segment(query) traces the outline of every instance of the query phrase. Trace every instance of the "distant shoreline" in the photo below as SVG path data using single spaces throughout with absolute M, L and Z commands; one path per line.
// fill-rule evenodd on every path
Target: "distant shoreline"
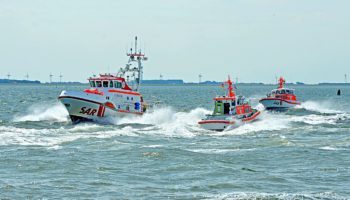
M 211 81 L 207 81 L 199 83 L 188 82 L 188 83 L 180 79 L 175 79 L 177 80 L 144 80 L 142 81 L 142 85 L 151 86 L 177 86 L 181 85 L 188 86 L 217 86 L 222 84 L 222 82 Z M 37 80 L 25 80 L 5 79 L 0 79 L 0 85 L 55 85 L 88 85 L 88 83 L 74 82 L 55 82 L 49 83 L 47 82 L 43 83 Z M 300 82 L 295 82 L 297 83 L 286 83 L 286 85 L 297 86 L 313 86 L 317 85 L 324 86 L 350 86 L 350 83 L 329 83 L 325 82 L 313 84 L 309 84 Z M 272 86 L 277 84 L 267 83 L 239 83 L 236 85 L 259 86 Z

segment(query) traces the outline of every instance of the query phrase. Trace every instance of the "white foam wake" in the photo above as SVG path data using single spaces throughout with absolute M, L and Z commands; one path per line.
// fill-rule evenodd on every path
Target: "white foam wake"
M 205 196 L 210 199 L 214 199 L 237 200 L 249 199 L 253 200 L 259 199 L 264 200 L 273 199 L 278 200 L 282 200 L 307 199 L 331 199 L 340 200 L 347 199 L 347 197 L 339 195 L 339 194 L 332 192 L 326 192 L 312 193 L 308 192 L 298 193 L 269 193 L 249 192 L 232 192 L 234 193 L 229 193 L 217 195 L 211 195 Z
M 49 129 L 51 128 L 44 129 L 22 128 L 15 127 L 11 126 L 0 126 L 0 146 L 12 145 L 35 146 L 40 146 L 52 148 L 58 148 L 63 144 L 67 142 L 71 142 L 79 139 L 96 138 L 109 138 L 115 136 L 125 135 L 130 136 L 138 136 L 133 129 L 132 131 L 129 127 L 119 128 L 117 127 L 113 128 L 95 124 L 80 124 L 71 128 L 67 128 L 61 127 L 57 129 Z
M 222 132 L 214 133 L 212 134 L 219 135 L 241 135 L 245 134 L 258 132 L 263 131 L 273 131 L 285 129 L 290 127 L 290 123 L 289 118 L 283 114 L 279 113 L 272 113 L 264 111 L 263 110 L 258 118 L 258 119 L 252 122 L 242 124 L 241 126 Z
M 346 114 L 327 115 L 319 115 L 311 114 L 313 115 L 297 116 L 292 116 L 290 117 L 290 121 L 295 122 L 301 122 L 312 125 L 326 124 L 335 125 L 339 119 L 346 117 Z
M 327 102 L 319 102 L 311 101 L 307 101 L 302 103 L 300 104 L 302 105 L 298 105 L 297 104 L 296 109 L 303 109 L 316 112 L 329 114 L 340 113 L 341 113 L 341 111 L 333 109 L 331 103 Z
M 28 108 L 28 109 L 25 114 L 23 114 L 19 116 L 15 116 L 13 120 L 14 122 L 35 121 L 47 121 L 64 122 L 68 121 L 68 113 L 64 106 L 61 104 L 57 102 L 58 103 L 50 104 L 36 104 Z
M 110 138 L 116 136 L 138 136 L 142 134 L 170 136 L 183 137 L 191 137 L 202 130 L 198 127 L 197 122 L 206 114 L 210 112 L 210 111 L 200 108 L 195 109 L 189 112 L 175 112 L 171 107 L 166 107 L 144 115 L 136 117 L 127 117 L 115 121 L 116 126 L 90 123 L 83 123 L 72 126 L 64 126 L 57 128 L 48 128 L 44 129 L 38 128 L 26 128 L 11 126 L 0 126 L 0 145 L 13 145 L 36 146 L 42 146 L 52 148 L 58 148 L 65 143 L 74 141 L 79 139 L 94 138 Z M 57 115 L 54 113 L 60 113 L 62 108 L 59 104 L 54 107 L 47 109 L 43 107 L 33 107 L 27 115 L 15 118 L 15 121 L 32 121 L 49 120 L 62 121 L 66 120 L 66 115 Z M 150 125 L 145 127 L 133 126 L 127 124 L 146 124 Z M 118 126 L 126 124 L 128 126 Z
M 154 111 L 149 113 L 145 113 L 142 117 L 128 117 L 120 119 L 115 119 L 114 123 L 119 125 L 124 124 L 135 124 L 133 123 L 142 124 L 147 124 L 154 125 L 158 130 L 159 128 L 158 134 L 165 134 L 171 136 L 190 136 L 188 137 L 194 136 L 196 131 L 199 127 L 197 125 L 198 121 L 204 117 L 205 115 L 211 112 L 203 108 L 197 108 L 188 112 L 176 112 L 173 108 L 169 107 L 163 107 L 165 108 L 160 108 Z

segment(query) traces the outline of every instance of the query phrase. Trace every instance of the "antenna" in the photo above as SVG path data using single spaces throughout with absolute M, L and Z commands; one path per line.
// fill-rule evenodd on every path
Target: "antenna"
M 137 36 L 135 36 L 135 54 L 137 54 Z
M 144 50 L 143 54 L 146 54 L 146 45 L 144 41 L 143 46 L 143 52 Z
M 201 80 L 202 78 L 202 74 L 200 74 L 198 75 L 199 79 L 199 85 L 202 81 Z
M 8 80 L 10 80 L 11 74 L 9 73 L 7 74 Z
M 59 77 L 60 79 L 60 83 L 61 85 L 63 75 L 62 76 L 61 72 Z
M 50 73 L 49 77 L 50 79 L 50 85 L 52 83 L 52 79 L 53 75 Z
M 278 82 L 278 78 L 275 74 L 275 84 L 279 83 Z
M 344 74 L 345 84 L 347 84 L 347 74 Z

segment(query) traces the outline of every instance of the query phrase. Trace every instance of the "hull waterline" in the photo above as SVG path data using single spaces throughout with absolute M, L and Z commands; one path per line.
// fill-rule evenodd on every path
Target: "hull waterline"
M 228 128 L 235 128 L 245 123 L 248 123 L 253 121 L 257 119 L 260 114 L 260 111 L 255 111 L 251 116 L 242 118 L 240 119 L 235 116 L 218 116 L 212 117 L 214 116 L 208 116 L 207 118 L 200 121 L 198 123 L 201 127 L 208 130 L 217 131 L 222 131 Z M 226 119 L 215 119 L 216 117 L 223 118 L 221 117 L 226 117 Z
M 70 118 L 73 123 L 87 122 L 91 121 L 100 122 L 107 118 L 111 118 L 116 119 L 125 117 L 131 115 L 142 115 L 142 112 L 131 112 L 124 110 L 119 110 L 114 108 L 108 107 L 111 105 L 106 102 L 99 101 L 96 96 L 91 94 L 87 95 L 83 98 L 79 96 L 69 95 L 65 93 L 58 97 L 59 101 L 65 106 L 69 114 Z
M 267 110 L 283 111 L 287 111 L 287 110 L 296 106 L 296 105 L 300 105 L 300 103 L 296 101 L 290 101 L 282 99 L 274 98 L 264 98 L 259 101 L 265 108 Z

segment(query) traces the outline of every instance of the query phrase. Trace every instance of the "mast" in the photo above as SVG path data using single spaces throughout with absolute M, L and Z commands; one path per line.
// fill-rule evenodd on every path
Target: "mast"
M 132 77 L 134 77 L 134 81 L 136 82 L 136 86 L 134 89 L 135 91 L 139 91 L 139 88 L 141 84 L 141 82 L 143 78 L 143 61 L 147 61 L 149 59 L 144 55 L 146 54 L 142 53 L 141 48 L 138 52 L 137 47 L 137 36 L 135 36 L 135 48 L 133 52 L 131 47 L 130 52 L 131 53 L 127 53 L 127 55 L 129 58 L 128 63 L 127 63 L 125 68 L 121 68 L 119 72 L 118 73 L 119 76 L 123 76 L 128 72 L 132 73 Z M 137 63 L 137 67 L 131 68 L 133 62 L 135 62 Z M 137 74 L 137 75 L 135 74 L 136 72 Z
M 285 81 L 285 79 L 281 76 L 279 79 L 279 88 L 277 89 L 279 89 L 283 88 Z
M 231 97 L 235 97 L 235 93 L 233 92 L 232 81 L 230 80 L 230 76 L 228 76 L 228 81 L 224 82 L 227 84 L 228 84 L 228 96 Z

